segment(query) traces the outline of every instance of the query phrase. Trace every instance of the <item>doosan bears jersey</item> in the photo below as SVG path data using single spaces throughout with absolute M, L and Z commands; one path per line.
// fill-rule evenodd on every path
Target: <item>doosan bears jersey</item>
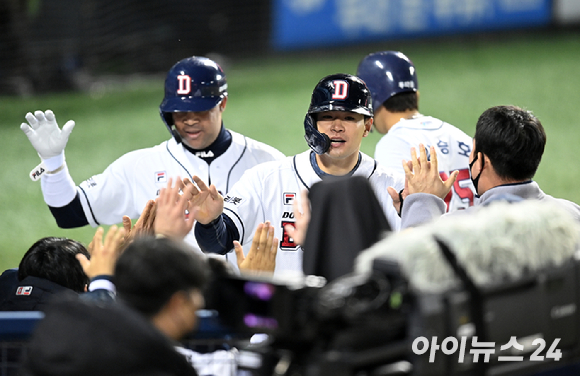
M 286 224 L 294 224 L 293 204 L 294 200 L 299 200 L 301 191 L 322 180 L 311 165 L 311 150 L 285 159 L 281 161 L 264 163 L 247 171 L 224 198 L 224 209 L 223 213 L 231 219 L 237 228 L 241 244 L 251 244 L 254 233 L 259 223 L 269 220 L 275 229 L 275 235 L 279 240 L 275 271 L 274 275 L 278 277 L 283 273 L 302 273 L 302 248 L 294 242 L 283 229 Z M 394 207 L 386 187 L 392 186 L 399 191 L 404 185 L 404 176 L 388 171 L 367 155 L 360 153 L 360 162 L 353 172 L 353 175 L 360 175 L 368 178 L 393 230 L 398 230 L 400 226 L 400 219 Z
M 403 173 L 402 160 L 411 160 L 410 147 L 417 148 L 421 144 L 425 145 L 428 157 L 430 146 L 435 146 L 437 154 L 438 166 L 441 177 L 445 180 L 453 171 L 458 170 L 459 174 L 450 192 L 444 200 L 448 211 L 453 211 L 463 209 L 473 205 L 474 197 L 476 193 L 470 178 L 469 165 L 469 158 L 472 147 L 472 138 L 459 129 L 447 123 L 433 117 L 420 115 L 410 119 L 402 119 L 389 130 L 378 142 L 375 149 L 375 159 L 382 165 L 390 169 L 394 169 Z
M 115 224 L 120 223 L 124 214 L 134 218 L 139 217 L 148 200 L 157 198 L 160 189 L 166 187 L 169 178 L 192 178 L 193 175 L 197 175 L 209 184 L 214 184 L 221 193 L 225 194 L 240 178 L 245 170 L 263 162 L 284 159 L 284 155 L 274 148 L 230 130 L 232 142 L 229 148 L 209 165 L 202 159 L 185 150 L 182 145 L 177 143 L 173 138 L 154 147 L 132 151 L 122 156 L 108 166 L 104 172 L 93 176 L 80 184 L 77 188 L 84 213 L 90 225 Z M 42 180 L 43 193 L 50 193 L 50 179 L 58 179 L 58 175 L 66 172 L 63 171 Z M 198 246 L 192 231 L 185 239 L 191 245 Z M 53 203 L 47 201 L 47 205 L 62 206 L 67 202 Z

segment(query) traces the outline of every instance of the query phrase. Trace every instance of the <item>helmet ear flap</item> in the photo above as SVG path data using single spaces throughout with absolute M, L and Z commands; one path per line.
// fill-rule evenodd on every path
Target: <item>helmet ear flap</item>
M 305 134 L 305 138 L 310 148 L 317 154 L 323 154 L 327 152 L 330 147 L 330 140 L 327 134 L 319 132 L 314 124 L 314 120 L 311 114 L 306 114 L 304 121 Z

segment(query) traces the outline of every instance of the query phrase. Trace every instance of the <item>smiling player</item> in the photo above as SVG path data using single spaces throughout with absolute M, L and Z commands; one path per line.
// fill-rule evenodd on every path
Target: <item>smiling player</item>
M 63 228 L 73 228 L 88 225 L 96 226 L 120 223 L 124 215 L 134 218 L 138 218 L 149 200 L 157 197 L 160 189 L 165 187 L 169 178 L 200 176 L 225 194 L 242 175 L 245 170 L 260 163 L 284 158 L 283 154 L 272 147 L 225 128 L 222 118 L 228 99 L 226 76 L 221 67 L 209 58 L 194 56 L 180 60 L 168 72 L 165 82 L 165 95 L 159 107 L 160 115 L 172 138 L 154 147 L 132 151 L 122 156 L 108 166 L 104 172 L 94 176 L 76 186 L 69 174 L 64 154 L 64 149 L 75 122 L 69 121 L 60 130 L 52 111 L 38 111 L 26 115 L 27 124 L 23 123 L 21 127 L 42 159 L 45 172 L 41 176 L 42 190 L 44 198 L 59 226 Z M 186 239 L 190 244 L 197 245 L 192 232 Z
M 279 276 L 283 273 L 302 273 L 302 249 L 284 230 L 285 225 L 294 225 L 293 201 L 300 199 L 301 191 L 309 189 L 315 183 L 334 176 L 345 176 L 360 175 L 368 179 L 374 190 L 392 229 L 399 229 L 400 220 L 386 187 L 392 186 L 398 190 L 404 187 L 403 175 L 395 175 L 379 166 L 375 160 L 360 151 L 362 139 L 368 135 L 373 123 L 373 116 L 370 92 L 362 80 L 355 76 L 344 74 L 334 74 L 321 79 L 314 89 L 304 123 L 306 140 L 311 149 L 280 161 L 268 162 L 247 171 L 224 199 L 211 184 L 209 188 L 199 177 L 193 177 L 200 190 L 199 209 L 195 233 L 199 244 L 204 251 L 224 254 L 233 248 L 232 242 L 237 239 L 243 244 L 251 243 L 254 232 L 260 222 L 270 221 L 275 229 L 275 236 L 280 239 L 274 275 Z M 335 205 L 345 205 L 341 201 Z

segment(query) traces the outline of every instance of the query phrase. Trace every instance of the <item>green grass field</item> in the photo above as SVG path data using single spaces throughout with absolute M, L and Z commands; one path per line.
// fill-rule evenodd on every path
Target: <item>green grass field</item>
M 580 166 L 575 151 L 580 138 L 580 127 L 577 120 L 580 104 L 580 31 L 569 30 L 557 32 L 516 33 L 502 37 L 468 37 L 435 41 L 387 42 L 377 45 L 339 50 L 307 52 L 253 60 L 231 61 L 225 67 L 229 85 L 229 99 L 224 118 L 227 127 L 272 145 L 288 155 L 303 151 L 308 147 L 303 138 L 303 119 L 312 90 L 319 79 L 326 75 L 339 72 L 355 73 L 358 62 L 365 54 L 378 50 L 397 49 L 406 53 L 417 66 L 421 94 L 420 109 L 422 113 L 438 117 L 457 126 L 472 135 L 477 117 L 489 106 L 504 104 L 513 104 L 532 110 L 544 124 L 548 137 L 547 148 L 536 179 L 547 193 L 580 203 Z M 107 165 L 126 152 L 160 143 L 170 136 L 159 118 L 158 107 L 163 95 L 163 77 L 118 85 L 97 99 L 83 93 L 59 94 L 24 99 L 0 96 L 0 149 L 3 172 L 0 176 L 0 270 L 17 266 L 22 255 L 37 239 L 47 236 L 67 236 L 88 244 L 94 232 L 94 228 L 64 230 L 57 227 L 42 197 L 39 182 L 32 182 L 27 176 L 29 171 L 40 162 L 38 157 L 19 127 L 27 111 L 53 109 L 60 125 L 72 118 L 77 123 L 65 151 L 69 168 L 76 183 L 103 171 Z M 375 131 L 363 143 L 363 151 L 371 155 L 380 136 Z

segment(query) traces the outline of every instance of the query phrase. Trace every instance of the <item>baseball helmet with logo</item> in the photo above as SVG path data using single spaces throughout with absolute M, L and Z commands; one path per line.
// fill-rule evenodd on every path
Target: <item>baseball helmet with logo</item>
M 311 116 L 317 113 L 329 111 L 342 111 L 358 113 L 367 116 L 373 117 L 370 91 L 362 80 L 355 76 L 347 74 L 334 74 L 325 77 L 319 81 L 313 91 L 309 108 L 304 120 L 305 134 L 305 138 L 310 148 L 318 154 L 323 154 L 329 149 L 330 141 L 328 136 L 318 131 L 315 123 L 315 119 Z
M 375 110 L 391 97 L 397 94 L 405 92 L 416 92 L 418 89 L 418 84 L 416 72 L 414 65 L 410 59 L 402 53 L 397 51 L 383 51 L 381 52 L 371 53 L 362 59 L 357 68 L 357 76 L 364 80 L 371 92 L 373 103 L 373 107 Z
M 170 69 L 166 77 L 165 84 L 165 93 L 164 98 L 159 107 L 161 117 L 170 132 L 175 135 L 172 129 L 174 123 L 172 113 L 177 112 L 200 112 L 209 110 L 214 107 L 224 99 L 227 95 L 227 87 L 226 76 L 221 67 L 215 62 L 209 58 L 193 56 L 179 61 Z

